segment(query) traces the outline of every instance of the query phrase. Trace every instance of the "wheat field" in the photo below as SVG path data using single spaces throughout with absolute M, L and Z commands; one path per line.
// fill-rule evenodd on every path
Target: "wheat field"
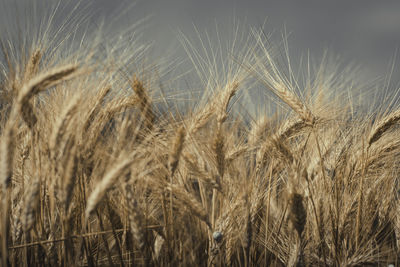
M 229 51 L 222 65 L 215 63 L 217 56 L 211 53 L 195 62 L 203 86 L 200 97 L 185 94 L 184 82 L 174 93 L 165 92 L 160 84 L 159 72 L 150 64 L 142 63 L 149 48 L 136 42 L 118 42 L 104 34 L 71 47 L 66 41 L 75 33 L 57 39 L 48 28 L 38 31 L 38 37 L 25 39 L 18 45 L 7 39 L 1 39 L 4 64 L 0 64 L 0 131 L 0 186 L 1 190 L 0 253 L 2 266 L 328 266 L 383 266 L 400 264 L 400 219 L 398 182 L 400 145 L 399 134 L 400 109 L 395 100 L 383 96 L 370 105 L 362 87 L 355 86 L 356 76 L 347 68 L 342 72 L 326 67 L 324 61 L 318 68 L 304 63 L 303 80 L 290 69 L 284 72 L 261 30 L 253 29 L 240 52 Z M 253 113 L 247 110 L 244 99 L 255 83 L 268 96 Z

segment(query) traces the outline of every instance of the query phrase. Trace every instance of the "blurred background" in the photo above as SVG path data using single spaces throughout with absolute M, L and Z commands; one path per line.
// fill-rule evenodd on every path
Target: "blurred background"
M 82 0 L 78 11 L 85 16 L 89 14 L 92 25 L 99 25 L 103 20 L 106 26 L 112 23 L 113 31 L 117 32 L 121 28 L 145 18 L 139 31 L 144 41 L 153 43 L 152 53 L 154 57 L 175 55 L 184 59 L 186 53 L 181 43 L 182 39 L 180 32 L 195 44 L 198 37 L 196 30 L 201 33 L 207 32 L 214 33 L 218 31 L 222 40 L 227 40 L 223 34 L 233 31 L 235 26 L 239 24 L 242 32 L 249 31 L 251 27 L 262 27 L 267 34 L 272 33 L 271 41 L 279 45 L 282 40 L 282 33 L 286 33 L 291 58 L 295 60 L 308 54 L 317 59 L 323 55 L 326 50 L 332 55 L 337 56 L 344 64 L 353 63 L 361 67 L 364 76 L 371 79 L 387 79 L 390 75 L 391 87 L 397 88 L 400 77 L 399 57 L 397 52 L 400 42 L 400 1 L 353 0 L 349 1 L 293 0 L 160 0 L 141 0 L 137 1 L 121 0 Z M 30 6 L 37 9 L 38 14 L 47 5 L 36 5 L 31 3 L 42 1 L 20 0 L 0 0 L 0 17 L 6 20 L 22 13 L 23 6 Z M 66 7 L 58 15 L 59 19 L 76 5 L 77 1 L 61 1 Z M 7 23 L 0 23 L 1 35 L 15 25 Z
M 286 30 L 288 37 L 288 42 L 291 58 L 297 58 L 308 53 L 314 57 L 319 58 L 327 49 L 330 54 L 337 56 L 345 63 L 353 63 L 360 66 L 364 75 L 370 78 L 383 78 L 389 75 L 393 67 L 392 83 L 395 88 L 400 80 L 400 58 L 397 52 L 400 42 L 400 1 L 353 0 L 349 1 L 343 0 L 330 1 L 312 0 L 200 0 L 148 0 L 137 2 L 132 16 L 144 17 L 152 14 L 150 21 L 146 24 L 145 39 L 154 40 L 155 50 L 159 53 L 169 53 L 178 52 L 180 46 L 176 34 L 178 29 L 191 38 L 195 39 L 194 24 L 200 32 L 213 32 L 218 24 L 219 33 L 232 30 L 232 22 L 236 20 L 243 24 L 242 30 L 247 31 L 251 26 L 260 27 L 264 26 L 265 33 L 273 33 L 271 38 L 278 43 L 282 41 L 281 33 Z M 130 2 L 119 0 L 97 0 L 93 2 L 95 8 L 105 16 L 115 16 L 114 11 Z

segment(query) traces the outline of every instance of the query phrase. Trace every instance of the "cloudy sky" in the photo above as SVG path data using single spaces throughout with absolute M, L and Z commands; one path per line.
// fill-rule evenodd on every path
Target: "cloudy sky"
M 288 42 L 294 58 L 309 51 L 311 55 L 318 56 L 326 49 L 346 62 L 353 62 L 361 66 L 366 74 L 374 76 L 382 76 L 389 72 L 391 60 L 395 59 L 396 50 L 400 44 L 400 1 L 352 0 L 337 1 L 307 0 L 158 0 L 141 0 L 137 1 L 123 0 L 83 0 L 84 5 L 90 5 L 82 12 L 89 12 L 95 24 L 99 18 L 105 18 L 105 22 L 119 20 L 115 25 L 115 30 L 134 21 L 149 17 L 143 27 L 143 38 L 148 41 L 154 41 L 154 54 L 173 53 L 181 53 L 182 48 L 177 37 L 177 32 L 181 31 L 189 37 L 195 36 L 194 25 L 202 32 L 214 32 L 217 24 L 219 31 L 223 33 L 232 29 L 232 21 L 240 21 L 244 32 L 252 26 L 262 26 L 266 20 L 264 30 L 269 33 L 274 32 L 273 38 L 279 39 L 284 28 L 289 34 Z M 5 11 L 9 17 L 16 2 L 21 6 L 32 4 L 32 0 L 0 0 L 3 8 L 0 8 L 0 17 Z M 394 70 L 393 81 L 400 82 L 400 67 L 396 63 Z M 3 24 L 0 28 L 2 32 L 8 26 Z

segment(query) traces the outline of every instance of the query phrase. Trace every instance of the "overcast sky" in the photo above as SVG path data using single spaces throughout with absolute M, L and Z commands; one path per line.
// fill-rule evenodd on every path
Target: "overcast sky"
M 245 30 L 253 26 L 260 26 L 266 21 L 264 29 L 267 32 L 275 32 L 274 38 L 279 38 L 285 26 L 289 36 L 288 43 L 294 57 L 308 53 L 318 56 L 327 48 L 332 54 L 339 55 L 345 62 L 353 62 L 360 65 L 368 75 L 382 76 L 388 72 L 388 67 L 400 43 L 400 1 L 354 0 L 335 1 L 313 0 L 206 0 L 141 0 L 136 2 L 135 6 L 123 15 L 115 31 L 124 24 L 150 16 L 144 27 L 144 39 L 148 41 L 154 41 L 154 53 L 159 54 L 175 52 L 179 54 L 181 49 L 176 34 L 179 29 L 188 36 L 195 36 L 193 24 L 202 32 L 206 31 L 210 32 L 214 31 L 216 23 L 220 32 L 228 31 L 234 20 L 243 22 Z M 135 1 L 123 0 L 83 0 L 84 5 L 90 2 L 90 8 L 85 10 L 93 15 L 93 22 L 104 16 L 108 21 L 113 19 Z M 22 6 L 32 0 L 0 0 L 4 6 L 9 7 L 17 2 Z M 393 81 L 399 81 L 400 69 L 396 64 L 394 74 Z M 3 8 L 0 12 L 0 16 L 5 12 Z M 5 25 L 1 25 L 0 29 L 4 30 Z M 7 14 L 12 9 L 7 8 Z

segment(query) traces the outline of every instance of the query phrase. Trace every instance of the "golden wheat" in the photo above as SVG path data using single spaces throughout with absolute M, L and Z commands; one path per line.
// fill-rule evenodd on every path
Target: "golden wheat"
M 205 70 L 208 76 L 199 87 L 206 88 L 202 99 L 190 98 L 188 102 L 178 100 L 177 94 L 160 88 L 165 81 L 152 72 L 152 68 L 135 68 L 142 63 L 142 48 L 112 40 L 88 40 L 89 45 L 68 56 L 70 50 L 62 44 L 47 47 L 45 42 L 21 48 L 21 57 L 15 57 L 3 46 L 5 65 L 0 65 L 1 117 L 0 123 L 1 251 L 2 264 L 14 266 L 116 266 L 142 265 L 147 266 L 327 266 L 399 265 L 400 245 L 398 158 L 400 151 L 398 136 L 399 109 L 385 115 L 375 110 L 369 113 L 363 111 L 349 112 L 354 106 L 333 86 L 343 87 L 320 73 L 307 77 L 304 85 L 290 72 L 280 71 L 261 33 L 254 29 L 251 41 L 239 54 L 232 50 L 226 57 L 219 55 L 205 63 L 201 61 L 196 69 Z M 247 109 L 246 96 L 254 84 L 272 91 L 291 111 L 280 107 L 267 99 L 259 99 L 262 106 L 254 115 Z M 229 62 L 221 68 L 217 62 L 219 57 Z M 125 49 L 108 49 L 108 42 L 113 46 Z M 268 109 L 269 104 L 272 112 L 260 112 Z M 370 118 L 381 118 L 372 123 Z

